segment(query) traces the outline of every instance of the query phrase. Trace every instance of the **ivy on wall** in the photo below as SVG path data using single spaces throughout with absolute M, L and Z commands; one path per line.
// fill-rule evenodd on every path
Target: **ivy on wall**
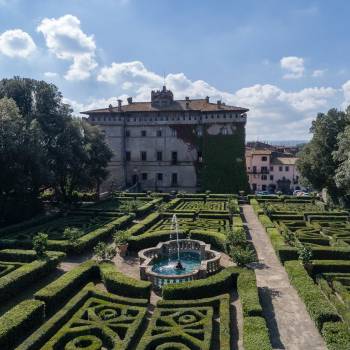
M 194 164 L 202 191 L 209 190 L 216 193 L 236 193 L 241 190 L 249 192 L 248 177 L 246 172 L 245 153 L 245 126 L 237 122 L 235 132 L 230 135 L 224 135 L 220 134 L 216 135 L 209 134 L 205 128 L 201 137 L 196 134 L 195 127 L 186 125 L 173 125 L 170 127 L 175 129 L 177 133 L 177 137 L 181 139 L 190 146 L 202 152 L 202 162 L 195 161 Z

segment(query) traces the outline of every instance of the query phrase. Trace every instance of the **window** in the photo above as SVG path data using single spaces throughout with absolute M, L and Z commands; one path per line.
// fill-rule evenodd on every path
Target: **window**
M 272 175 L 270 175 L 270 180 L 273 180 L 274 178 L 274 176 Z
M 125 132 L 125 137 L 130 137 L 130 130 L 126 129 Z
M 261 172 L 263 173 L 267 173 L 268 172 L 268 168 L 266 166 L 262 166 L 261 168 Z
M 147 180 L 148 176 L 148 174 L 146 173 L 142 173 L 142 179 L 143 181 Z
M 175 151 L 173 151 L 171 156 L 172 162 L 172 164 L 176 164 L 178 160 L 177 156 L 177 152 Z
M 261 176 L 262 181 L 263 180 L 267 180 L 267 176 L 268 175 L 264 174 L 262 175 Z
M 202 151 L 198 151 L 197 154 L 197 161 L 200 163 L 204 162 L 203 161 Z
M 147 159 L 147 152 L 145 151 L 141 151 L 141 159 L 142 161 L 146 161 Z
M 289 166 L 285 166 L 285 171 L 289 172 L 287 171 L 289 171 Z
M 270 166 L 270 171 L 273 171 L 274 169 L 274 167 L 272 166 Z
M 262 185 L 262 191 L 266 191 L 266 185 Z
M 142 137 L 146 137 L 147 133 L 146 134 L 146 130 L 141 130 L 141 135 Z
M 197 127 L 196 132 L 197 130 L 197 136 L 201 137 L 203 135 L 203 131 L 202 127 Z
M 283 171 L 283 167 L 281 166 L 279 166 L 279 171 Z
M 126 161 L 130 161 L 131 159 L 131 152 L 130 151 L 126 151 L 125 154 L 125 159 Z
M 162 151 L 157 151 L 157 161 L 162 161 Z
M 178 177 L 177 175 L 179 174 L 175 173 L 172 173 L 172 178 L 171 185 L 173 186 L 177 186 L 178 184 Z
M 161 130 L 157 130 L 156 134 L 158 136 L 156 137 L 161 137 L 162 135 L 162 131 Z
M 257 190 L 257 186 L 254 182 L 252 185 L 252 190 L 255 191 Z
M 228 129 L 225 127 L 221 129 L 221 134 L 223 135 L 227 135 L 228 133 Z
M 253 173 L 256 173 L 257 171 L 257 167 L 255 166 L 253 166 Z
M 163 173 L 157 173 L 157 181 L 163 181 Z
M 171 136 L 176 137 L 177 135 L 176 130 L 175 129 L 171 129 Z
M 263 161 L 267 161 L 267 157 L 266 156 L 262 156 L 261 159 Z

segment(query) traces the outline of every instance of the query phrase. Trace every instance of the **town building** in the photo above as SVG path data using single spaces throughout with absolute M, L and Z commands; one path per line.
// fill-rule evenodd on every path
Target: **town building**
M 246 162 L 247 170 L 251 191 L 267 191 L 271 193 L 278 191 L 285 193 L 290 193 L 296 190 L 306 190 L 300 183 L 300 175 L 297 169 L 296 164 L 297 158 L 294 152 L 289 153 L 287 149 L 280 146 L 275 147 L 270 145 L 266 147 L 249 144 L 246 148 Z
M 202 99 L 192 99 L 188 97 L 182 100 L 175 100 L 172 92 L 164 87 L 160 90 L 151 92 L 151 102 L 134 102 L 131 96 L 124 105 L 119 99 L 117 106 L 81 112 L 87 115 L 89 123 L 98 126 L 105 135 L 107 141 L 113 152 L 113 158 L 109 165 L 110 175 L 105 187 L 110 186 L 116 189 L 127 188 L 136 184 L 140 190 L 169 191 L 174 190 L 181 190 L 191 192 L 202 190 L 212 190 L 216 192 L 235 192 L 249 188 L 246 174 L 244 153 L 245 145 L 245 128 L 248 109 L 226 105 L 223 101 L 210 102 L 209 97 Z

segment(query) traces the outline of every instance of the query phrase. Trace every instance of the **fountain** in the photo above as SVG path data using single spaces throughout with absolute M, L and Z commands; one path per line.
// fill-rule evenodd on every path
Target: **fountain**
M 206 277 L 207 276 L 217 272 L 220 268 L 220 262 L 221 254 L 211 249 L 209 244 L 198 240 L 190 239 L 179 239 L 179 227 L 176 215 L 174 214 L 171 221 L 171 225 L 170 240 L 165 242 L 160 242 L 157 246 L 141 250 L 138 255 L 140 259 L 140 275 L 141 279 L 151 281 L 154 288 L 159 290 L 164 284 L 174 283 L 178 283 Z M 176 239 L 172 239 L 174 234 L 176 234 Z
M 174 214 L 172 218 L 171 225 L 171 231 L 174 231 L 174 229 L 176 233 L 177 249 L 177 257 L 178 257 L 176 266 L 174 267 L 179 270 L 183 270 L 184 268 L 181 262 L 180 257 L 179 240 L 178 227 L 178 223 L 176 214 Z M 172 234 L 170 234 L 170 239 L 172 238 Z

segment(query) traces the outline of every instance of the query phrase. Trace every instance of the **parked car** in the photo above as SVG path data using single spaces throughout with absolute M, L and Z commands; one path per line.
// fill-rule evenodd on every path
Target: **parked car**
M 263 195 L 261 196 L 265 195 L 269 195 L 269 192 L 267 191 L 256 191 L 255 194 L 258 195 Z

